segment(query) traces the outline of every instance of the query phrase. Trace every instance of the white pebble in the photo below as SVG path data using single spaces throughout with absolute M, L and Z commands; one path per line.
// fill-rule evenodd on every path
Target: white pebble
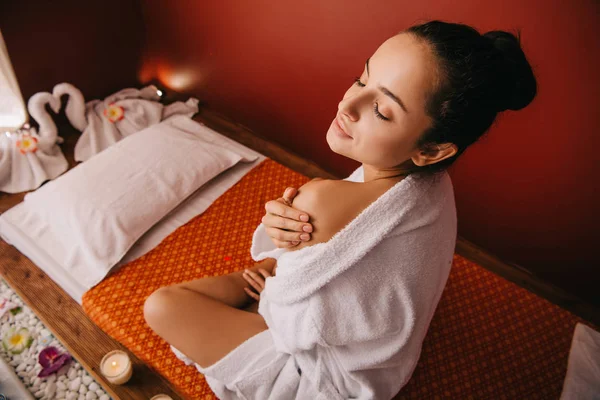
M 53 375 L 49 375 L 46 379 L 46 382 L 49 383 L 56 382 L 57 378 L 55 374 L 51 374 Z
M 25 363 L 22 363 L 17 366 L 16 371 L 19 372 L 25 370 L 27 366 Z
M 99 389 L 99 385 L 95 382 L 91 382 L 93 383 L 90 383 L 88 387 L 89 389 L 90 390 L 95 392 L 96 391 Z
M 86 400 L 94 400 L 98 397 L 95 392 L 91 391 L 88 391 L 85 396 Z
M 99 397 L 101 398 L 98 400 L 110 400 L 109 396 L 105 394 Z
M 22 371 L 20 372 L 17 373 L 17 374 L 19 377 L 24 378 L 29 375 L 26 373 L 28 372 Z
M 45 389 L 45 395 L 49 398 L 51 398 L 54 394 L 56 391 L 56 385 L 54 382 L 50 382 Z
M 69 380 L 74 380 L 76 378 L 77 374 L 77 373 L 76 369 L 73 368 L 69 370 L 68 375 Z M 78 383 L 77 388 L 79 385 Z
M 41 379 L 38 377 L 36 377 L 33 381 L 33 385 L 35 389 L 39 388 L 39 387 L 41 383 Z
M 28 365 L 25 370 L 27 371 L 25 372 L 29 372 L 33 369 L 33 365 Z
M 83 373 L 84 372 L 80 369 L 78 369 L 77 373 L 80 377 Z
M 51 334 L 51 332 L 45 328 L 40 330 L 40 333 L 42 337 L 46 336 L 50 336 Z
M 106 394 L 102 389 L 98 389 L 95 391 L 98 396 L 99 397 L 100 397 Z
M 26 363 L 31 365 L 35 364 L 36 360 L 37 362 L 36 358 L 30 357 L 26 360 Z M 33 345 L 32 346 L 33 348 Z
M 74 392 L 68 392 L 66 396 L 66 400 L 73 400 L 77 398 L 77 394 Z
M 61 381 L 58 381 L 56 385 L 59 390 L 67 390 L 67 387 L 65 383 Z
M 86 386 L 83 384 L 81 384 L 79 389 L 79 393 L 82 394 L 86 394 L 88 390 Z
M 65 399 L 66 395 L 66 392 L 61 390 L 57 390 L 56 394 L 56 398 L 59 399 Z
M 79 400 L 85 400 L 85 395 L 81 394 L 76 398 Z
M 88 386 L 93 382 L 93 380 L 90 376 L 86 375 L 82 377 L 82 380 L 85 385 Z
M 48 385 L 47 384 L 46 382 L 42 382 L 40 385 L 40 389 L 46 389 L 44 388 Z
M 27 317 L 25 313 L 20 313 L 18 314 L 14 317 L 15 321 L 19 321 Z
M 21 356 L 17 354 L 18 355 L 14 355 L 13 358 L 14 361 L 21 361 Z
M 73 391 L 77 391 L 78 390 L 80 385 L 81 385 L 81 378 L 78 377 L 69 383 L 69 389 Z
M 40 398 L 44 395 L 44 391 L 42 390 L 35 392 L 34 394 L 36 398 Z

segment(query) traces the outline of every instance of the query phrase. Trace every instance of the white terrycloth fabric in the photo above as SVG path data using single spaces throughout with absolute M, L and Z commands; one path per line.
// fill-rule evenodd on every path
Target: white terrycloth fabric
M 28 131 L 24 131 L 7 135 L 4 133 L 0 133 L 0 191 L 10 193 L 17 193 L 35 189 L 39 187 L 43 182 L 56 178 L 68 169 L 68 163 L 58 144 L 49 142 L 50 150 L 43 149 L 38 143 L 43 143 L 45 139 L 37 134 L 36 129 L 32 128 Z M 30 139 L 34 137 L 38 144 L 36 151 L 21 152 L 17 143 L 27 137 Z M 28 135 L 24 135 L 23 132 L 28 132 Z
M 561 395 L 559 400 L 569 400 L 600 399 L 600 333 L 581 323 L 577 323 L 574 332 L 569 355 L 567 371 Z
M 207 381 L 221 399 L 254 398 L 283 399 L 392 399 L 410 379 L 420 355 L 422 343 L 446 283 L 450 271 L 456 242 L 457 226 L 453 187 L 449 175 L 445 171 L 436 176 L 410 175 L 388 190 L 328 241 L 293 251 L 276 248 L 267 236 L 261 223 L 254 232 L 251 253 L 255 262 L 270 257 L 277 259 L 277 276 L 267 278 L 258 309 L 268 325 L 268 330 L 251 338 L 209 368 L 195 367 L 208 377 Z M 270 363 L 264 360 L 265 348 L 255 349 L 255 359 L 249 355 L 251 345 L 254 341 L 273 346 Z M 345 179 L 357 182 L 364 182 L 363 170 L 361 166 Z M 256 373 L 248 377 L 239 371 L 238 365 L 251 364 Z M 259 375 L 263 385 L 252 385 Z M 296 365 L 301 373 L 296 373 L 292 365 Z
M 140 90 L 130 88 L 122 90 L 102 100 L 93 100 L 86 103 L 85 110 L 87 125 L 81 135 L 74 149 L 74 156 L 76 161 L 85 161 L 124 138 L 170 117 L 174 115 L 183 115 L 191 117 L 198 112 L 198 99 L 190 98 L 186 103 L 178 102 L 165 106 L 157 101 L 159 99 L 154 86 L 149 86 Z M 105 109 L 112 103 L 124 109 L 123 119 L 113 122 L 104 116 Z

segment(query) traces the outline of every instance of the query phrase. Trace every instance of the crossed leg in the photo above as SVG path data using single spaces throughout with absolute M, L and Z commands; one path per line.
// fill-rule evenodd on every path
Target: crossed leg
M 202 293 L 186 288 L 175 285 L 161 288 L 150 295 L 144 305 L 144 314 L 146 321 L 153 330 L 166 341 L 204 368 L 211 366 L 252 336 L 268 329 L 263 317 L 254 311 L 258 303 L 251 303 L 246 311 L 231 306 Z M 225 276 L 211 278 L 211 284 L 222 283 L 227 286 L 232 282 Z

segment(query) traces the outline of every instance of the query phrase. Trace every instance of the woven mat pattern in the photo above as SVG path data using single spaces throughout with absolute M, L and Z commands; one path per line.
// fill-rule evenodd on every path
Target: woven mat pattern
M 559 397 L 565 375 L 571 340 L 576 322 L 584 322 L 572 314 L 455 254 L 449 279 L 423 344 L 422 355 L 410 381 L 395 399 L 517 399 L 550 399 Z M 287 186 L 299 187 L 310 179 L 267 158 L 215 201 L 206 211 L 172 233 L 150 252 L 122 267 L 84 295 L 83 306 L 87 315 L 109 335 L 120 342 L 176 386 L 178 390 L 193 399 L 216 399 L 203 377 L 193 366 L 187 366 L 170 351 L 168 344 L 152 331 L 143 319 L 143 302 L 152 292 L 161 287 L 199 278 L 226 274 L 254 265 L 249 253 L 253 232 L 264 214 L 264 203 L 282 195 Z

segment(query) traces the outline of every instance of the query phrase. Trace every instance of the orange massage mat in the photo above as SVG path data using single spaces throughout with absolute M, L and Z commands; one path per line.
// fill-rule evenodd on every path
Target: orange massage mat
M 584 322 L 572 314 L 496 275 L 456 254 L 448 281 L 424 342 L 421 357 L 411 379 L 398 395 L 396 399 L 472 399 L 476 398 L 511 399 L 555 399 L 559 397 L 566 372 L 569 349 L 576 322 Z M 280 197 L 287 186 L 299 187 L 310 179 L 267 158 L 215 201 L 206 211 L 172 233 L 149 253 L 127 264 L 86 293 L 83 298 L 83 309 L 97 325 L 166 378 L 182 393 L 193 399 L 216 399 L 203 377 L 193 366 L 187 366 L 170 351 L 169 346 L 146 325 L 143 316 L 143 302 L 154 291 L 161 287 L 199 278 L 226 274 L 254 265 L 249 252 L 253 232 L 264 214 L 264 204 L 268 201 Z

